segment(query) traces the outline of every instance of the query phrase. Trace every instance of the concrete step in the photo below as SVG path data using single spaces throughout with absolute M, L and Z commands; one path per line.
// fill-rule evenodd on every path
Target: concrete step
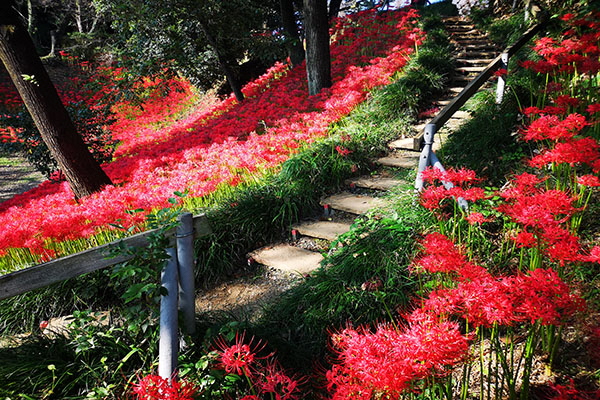
M 455 86 L 447 89 L 447 92 L 451 93 L 455 95 L 458 95 L 464 88 L 465 87 Z
M 410 157 L 400 156 L 389 156 L 380 158 L 375 161 L 379 164 L 385 166 L 397 168 L 401 168 L 412 169 L 417 167 L 418 163 L 419 153 L 414 152 L 414 156 Z
M 346 183 L 357 187 L 375 190 L 386 191 L 407 182 L 402 180 L 391 177 L 387 177 L 376 175 L 373 176 L 366 176 L 347 180 Z M 413 140 L 409 139 L 411 140 L 410 144 L 412 149 Z
M 486 66 L 491 62 L 494 60 L 491 58 L 458 58 L 460 59 L 456 59 L 456 62 L 457 66 Z
M 494 58 L 498 55 L 498 51 L 466 51 L 462 50 L 464 51 L 459 51 L 456 55 L 457 58 Z
M 336 239 L 340 235 L 349 231 L 351 224 L 347 223 L 330 221 L 306 221 L 293 226 L 293 229 L 297 230 L 301 235 L 332 241 Z
M 318 268 L 323 258 L 321 254 L 286 244 L 279 244 L 275 245 L 267 246 L 249 253 L 248 257 L 260 264 L 276 269 L 291 272 L 297 272 L 303 274 L 308 273 Z
M 454 119 L 467 119 L 471 117 L 471 116 L 470 112 L 458 110 L 460 111 L 456 111 L 451 118 Z
M 360 215 L 367 213 L 370 209 L 383 206 L 387 203 L 383 199 L 365 195 L 357 195 L 347 192 L 342 192 L 321 200 L 321 205 L 328 205 L 333 209 L 342 211 L 353 214 Z
M 464 74 L 473 73 L 479 73 L 483 71 L 486 67 L 482 66 L 464 66 L 460 67 L 457 67 L 455 70 L 456 72 Z

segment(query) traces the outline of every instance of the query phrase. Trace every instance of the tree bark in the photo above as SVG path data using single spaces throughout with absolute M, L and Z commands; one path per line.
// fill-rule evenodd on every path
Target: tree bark
M 329 18 L 330 20 L 337 17 L 340 11 L 342 0 L 330 0 L 329 11 Z
M 330 56 L 329 33 L 327 2 L 326 0 L 303 0 L 306 43 L 306 64 L 309 95 L 314 95 L 318 93 L 323 89 L 332 85 L 331 76 L 331 61 Z
M 305 54 L 299 34 L 295 16 L 293 0 L 280 0 L 280 8 L 282 23 L 286 37 L 287 37 L 286 44 L 290 60 L 294 66 L 299 64 L 305 59 Z
M 0 57 L 42 137 L 66 178 L 76 198 L 81 198 L 100 190 L 112 182 L 90 153 L 67 112 L 36 51 L 31 38 L 18 18 L 14 0 L 0 1 Z
M 216 39 L 210 32 L 206 25 L 203 21 L 199 21 L 199 24 L 203 33 L 205 36 L 207 41 L 212 48 L 216 55 L 220 66 L 237 100 L 240 102 L 244 100 L 244 96 L 239 81 L 236 76 L 234 72 L 230 66 L 228 62 L 222 54 Z

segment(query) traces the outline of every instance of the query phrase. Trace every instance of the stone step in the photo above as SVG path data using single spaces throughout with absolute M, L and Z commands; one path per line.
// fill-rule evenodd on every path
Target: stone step
M 471 114 L 468 112 L 459 110 L 454 113 L 451 118 L 454 119 L 467 119 L 471 117 Z
M 484 38 L 479 37 L 479 38 L 460 38 L 453 37 L 454 41 L 460 45 L 463 46 L 488 46 L 488 47 L 492 46 L 489 41 Z
M 248 257 L 260 264 L 279 270 L 291 272 L 297 272 L 303 274 L 308 273 L 318 268 L 323 258 L 321 254 L 286 244 L 279 244 L 275 245 L 267 246 L 249 253 Z
M 407 182 L 402 180 L 391 177 L 387 177 L 376 175 L 372 176 L 366 176 L 348 180 L 345 182 L 349 185 L 353 185 L 360 188 L 370 189 L 375 190 L 386 191 Z M 413 139 L 411 137 L 410 142 L 411 149 L 412 147 Z
M 464 89 L 464 87 L 456 86 L 455 86 L 447 89 L 447 92 L 457 95 Z
M 456 59 L 456 64 L 459 66 L 486 66 L 494 60 L 490 58 L 473 58 L 475 59 L 467 58 L 458 58 L 460 59 Z
M 291 227 L 296 230 L 302 235 L 332 241 L 336 239 L 340 235 L 349 231 L 351 224 L 347 223 L 330 221 L 306 221 Z
M 483 71 L 486 67 L 482 66 L 462 66 L 464 67 L 459 67 L 455 69 L 456 72 L 463 73 L 463 74 L 470 73 L 479 73 Z
M 376 160 L 376 164 L 377 163 L 383 166 L 398 168 L 412 169 L 417 167 L 418 163 L 419 153 L 414 152 L 414 156 L 410 157 L 400 156 L 389 156 L 380 158 Z
M 372 208 L 385 206 L 386 202 L 383 199 L 365 195 L 358 195 L 347 192 L 342 192 L 321 200 L 321 205 L 328 205 L 333 209 L 342 211 L 353 214 L 360 215 L 367 213 Z
M 492 58 L 496 57 L 498 53 L 495 51 L 464 51 L 464 50 L 459 52 L 456 56 L 458 58 Z

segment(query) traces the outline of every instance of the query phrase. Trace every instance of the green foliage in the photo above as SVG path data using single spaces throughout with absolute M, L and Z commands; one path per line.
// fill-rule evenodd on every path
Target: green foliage
M 0 103 L 0 126 L 10 126 L 16 129 L 17 142 L 0 141 L 0 149 L 11 153 L 16 152 L 23 154 L 38 171 L 50 178 L 52 173 L 58 169 L 58 165 L 43 140 L 28 111 L 22 106 L 15 112 L 2 112 L 2 106 Z M 101 163 L 111 160 L 115 144 L 110 133 L 105 126 L 111 122 L 109 106 L 98 107 L 94 110 L 83 101 L 67 103 L 66 108 L 78 132 L 82 137 L 88 148 L 96 160 Z
M 463 125 L 452 133 L 444 144 L 439 154 L 444 164 L 451 165 L 456 168 L 463 167 L 476 171 L 478 176 L 484 177 L 494 185 L 502 185 L 507 177 L 527 154 L 527 148 L 521 143 L 517 142 L 516 137 L 509 132 L 515 132 L 517 123 L 518 109 L 516 102 L 513 98 L 508 97 L 499 109 L 496 105 L 493 92 L 482 92 L 466 105 L 467 109 L 473 112 L 472 117 Z
M 235 70 L 241 62 L 248 58 L 258 58 L 270 64 L 281 55 L 276 37 L 269 35 L 275 28 L 270 25 L 278 9 L 274 2 L 244 1 L 210 1 L 196 2 L 188 0 L 179 0 L 171 2 L 167 8 L 162 1 L 143 1 L 99 0 L 97 5 L 111 17 L 115 33 L 111 38 L 112 50 L 132 73 L 131 78 L 138 76 L 151 76 L 161 72 L 167 66 L 184 75 L 195 85 L 206 89 L 214 86 L 224 75 L 220 65 L 223 61 Z
M 339 238 L 338 243 L 343 245 L 334 249 L 324 260 L 325 268 L 315 271 L 298 286 L 293 288 L 276 304 L 266 310 L 258 328 L 259 334 L 280 349 L 282 358 L 289 357 L 288 361 L 300 369 L 312 367 L 310 361 L 324 356 L 330 331 L 323 329 L 341 329 L 347 324 L 355 325 L 390 320 L 397 317 L 397 312 L 408 306 L 411 295 L 417 287 L 407 268 L 414 253 L 415 234 L 426 218 L 418 213 L 406 212 L 410 207 L 411 198 L 407 197 L 397 203 L 397 212 L 383 217 L 376 215 L 356 222 L 350 231 Z

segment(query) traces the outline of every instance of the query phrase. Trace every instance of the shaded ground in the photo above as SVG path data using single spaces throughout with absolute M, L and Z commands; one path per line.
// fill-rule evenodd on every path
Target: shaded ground
M 37 171 L 22 157 L 15 155 L 0 155 L 0 202 L 10 199 L 15 195 L 26 191 L 33 188 L 46 179 L 42 174 Z

